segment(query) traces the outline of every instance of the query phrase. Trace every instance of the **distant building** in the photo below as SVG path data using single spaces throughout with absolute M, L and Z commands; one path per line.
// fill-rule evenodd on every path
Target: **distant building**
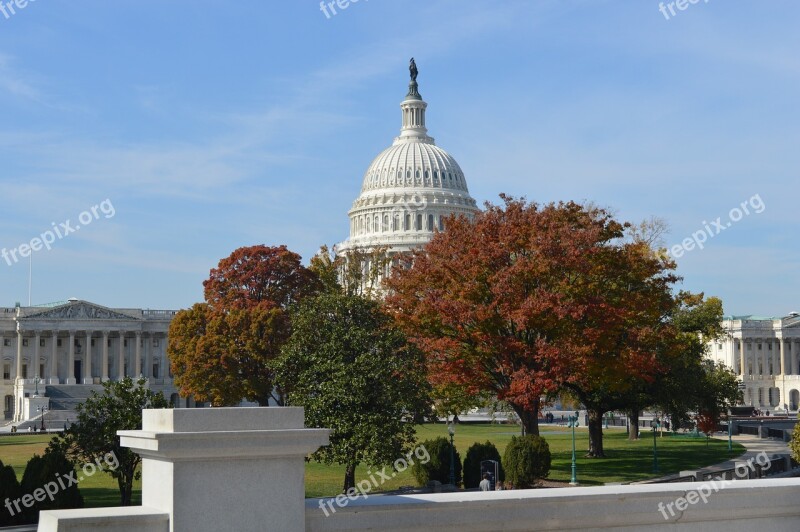
M 58 390 L 62 397 L 70 397 L 70 388 L 84 392 L 76 395 L 85 397 L 86 385 L 100 385 L 103 381 L 142 376 L 147 378 L 151 389 L 162 392 L 177 405 L 178 395 L 171 378 L 166 352 L 169 325 L 176 311 L 169 310 L 111 309 L 88 302 L 74 299 L 64 303 L 46 307 L 26 307 L 0 308 L 0 363 L 3 372 L 0 384 L 0 394 L 3 398 L 4 418 L 19 422 L 36 415 L 34 407 L 26 406 L 37 390 L 44 397 L 46 387 L 52 391 Z
M 797 411 L 800 403 L 800 315 L 792 312 L 789 316 L 778 318 L 751 316 L 732 316 L 724 318 L 723 325 L 727 337 L 709 344 L 709 358 L 724 363 L 734 371 L 745 385 L 744 396 L 744 404 L 764 410 L 782 409 L 786 407 L 792 411 Z
M 463 171 L 453 157 L 435 144 L 426 127 L 426 104 L 418 91 L 416 66 L 412 59 L 410 90 L 401 104 L 402 126 L 400 134 L 391 145 L 375 158 L 365 173 L 360 194 L 349 211 L 350 225 L 349 238 L 336 246 L 337 253 L 344 256 L 356 249 L 368 253 L 378 248 L 386 248 L 389 259 L 399 254 L 424 246 L 431 240 L 435 231 L 444 230 L 445 218 L 453 214 L 471 217 L 479 212 L 476 201 L 470 196 Z

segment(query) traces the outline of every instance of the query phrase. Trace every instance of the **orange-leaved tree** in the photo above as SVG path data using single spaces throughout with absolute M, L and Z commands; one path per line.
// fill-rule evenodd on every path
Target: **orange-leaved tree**
M 271 400 L 278 404 L 283 404 L 284 390 L 275 387 L 274 361 L 292 331 L 288 311 L 289 306 L 318 291 L 321 285 L 316 275 L 302 265 L 300 256 L 283 246 L 273 247 L 260 245 L 240 248 L 221 261 L 204 283 L 206 301 L 178 313 L 170 325 L 168 350 L 176 385 L 184 396 L 194 396 L 197 400 L 209 401 L 216 406 L 233 405 L 245 398 L 266 407 Z
M 659 348 L 654 328 L 670 303 L 669 286 L 673 279 L 656 256 L 643 265 L 642 248 L 623 243 L 625 227 L 604 210 L 571 202 L 542 206 L 502 195 L 503 206 L 490 205 L 473 220 L 451 216 L 443 233 L 437 233 L 425 249 L 412 255 L 406 269 L 396 269 L 387 284 L 391 291 L 386 301 L 412 338 L 429 354 L 429 378 L 434 386 L 449 381 L 493 393 L 510 404 L 521 419 L 524 433 L 537 434 L 540 398 L 569 386 L 574 395 L 589 386 L 625 389 L 630 378 L 646 378 L 656 370 L 653 351 Z

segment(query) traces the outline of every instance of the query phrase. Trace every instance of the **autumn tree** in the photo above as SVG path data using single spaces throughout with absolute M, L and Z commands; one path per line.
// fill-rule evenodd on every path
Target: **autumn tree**
M 306 297 L 319 291 L 322 285 L 316 274 L 302 265 L 300 256 L 283 246 L 271 247 L 260 245 L 238 249 L 211 270 L 209 279 L 204 282 L 205 302 L 196 304 L 192 308 L 178 312 L 170 324 L 168 350 L 176 385 L 184 396 L 192 396 L 201 401 L 209 401 L 216 406 L 235 405 L 244 398 L 266 407 L 271 402 L 282 404 L 284 391 L 275 385 L 273 362 L 291 333 L 291 323 L 287 309 Z
M 540 398 L 570 384 L 572 392 L 588 400 L 586 383 L 596 382 L 613 389 L 625 387 L 628 377 L 651 372 L 652 350 L 659 318 L 669 303 L 669 286 L 673 279 L 657 257 L 643 258 L 640 246 L 621 242 L 626 227 L 602 209 L 570 203 L 539 205 L 503 196 L 504 206 L 490 205 L 472 221 L 462 217 L 450 217 L 445 233 L 437 233 L 424 250 L 415 254 L 408 269 L 398 270 L 389 281 L 388 306 L 407 327 L 409 335 L 429 354 L 431 383 L 435 386 L 450 381 L 483 389 L 508 403 L 520 417 L 524 433 L 537 434 Z
M 324 463 L 337 463 L 345 466 L 344 492 L 355 485 L 355 467 L 362 463 L 377 466 L 389 464 L 406 454 L 414 440 L 414 420 L 418 413 L 426 409 L 428 402 L 422 354 L 415 346 L 409 343 L 390 317 L 382 312 L 378 302 L 340 291 L 329 291 L 299 303 L 292 314 L 293 332 L 283 351 L 278 368 L 278 381 L 289 389 L 287 405 L 305 407 L 306 426 L 331 428 L 330 444 L 313 454 L 313 458 Z

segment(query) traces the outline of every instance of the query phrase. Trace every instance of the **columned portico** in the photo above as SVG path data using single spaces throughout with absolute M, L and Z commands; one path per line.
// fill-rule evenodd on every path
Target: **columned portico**
M 24 402 L 33 395 L 37 385 L 35 377 L 41 378 L 38 384 L 40 394 L 48 394 L 47 387 L 75 385 L 93 385 L 113 379 L 142 376 L 150 378 L 148 386 L 155 391 L 161 391 L 168 397 L 177 392 L 169 380 L 160 375 L 158 379 L 153 379 L 153 360 L 161 368 L 166 368 L 164 345 L 170 322 L 176 311 L 156 311 L 137 309 L 111 309 L 80 300 L 72 300 L 61 305 L 42 307 L 19 307 L 0 309 L 0 335 L 5 339 L 0 345 L 0 349 L 5 348 L 7 379 L 0 381 L 0 395 L 14 397 L 11 418 L 16 421 L 25 421 Z M 70 397 L 69 389 L 61 388 L 58 392 L 61 397 Z M 126 347 L 126 342 L 136 342 L 134 347 L 129 343 Z

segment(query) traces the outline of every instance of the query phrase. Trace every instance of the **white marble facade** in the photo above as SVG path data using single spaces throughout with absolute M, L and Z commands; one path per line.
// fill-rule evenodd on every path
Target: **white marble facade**
M 177 400 L 177 392 L 172 383 L 166 352 L 168 328 L 176 310 L 111 309 L 89 302 L 73 299 L 65 303 L 47 307 L 24 307 L 0 308 L 0 361 L 3 373 L 0 383 L 0 394 L 3 398 L 4 418 L 19 421 L 25 418 L 22 407 L 25 396 L 32 397 L 37 389 L 43 395 L 46 385 L 99 384 L 108 380 L 142 376 L 147 378 L 151 388 L 163 392 L 168 399 Z
M 791 411 L 797 411 L 800 403 L 800 315 L 793 313 L 783 318 L 773 318 L 750 316 L 738 316 L 726 317 L 722 323 L 726 334 L 723 339 L 709 343 L 708 358 L 724 363 L 734 371 L 745 385 L 744 396 L 744 404 L 758 408 L 764 411 L 787 408 Z

